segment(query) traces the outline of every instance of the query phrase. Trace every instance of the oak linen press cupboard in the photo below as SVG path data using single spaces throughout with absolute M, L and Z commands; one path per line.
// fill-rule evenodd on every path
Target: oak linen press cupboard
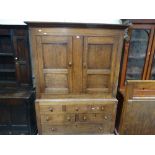
M 155 133 L 155 125 L 153 133 L 152 127 L 153 125 L 149 119 L 153 117 L 153 111 L 150 109 L 154 107 L 153 106 L 152 97 L 155 96 L 155 89 L 151 89 L 154 87 L 147 87 L 155 84 L 152 80 L 155 80 L 155 24 L 155 20 L 139 20 L 135 19 L 133 20 L 124 20 L 124 23 L 128 23 L 130 25 L 129 27 L 128 36 L 126 40 L 125 39 L 124 50 L 122 60 L 122 66 L 120 74 L 119 90 L 118 97 L 119 101 L 116 125 L 119 133 L 124 134 L 151 134 Z M 131 105 L 126 100 L 129 94 L 129 93 L 125 91 L 132 84 L 134 92 L 134 96 L 139 97 L 144 96 L 140 98 L 141 102 L 139 101 L 133 101 Z M 144 89 L 136 89 L 137 85 L 142 87 Z M 127 84 L 125 88 L 126 80 L 131 80 Z M 132 115 L 132 119 L 127 119 Z M 150 80 L 150 84 L 148 81 L 145 80 Z M 147 82 L 140 81 L 144 80 Z M 141 117 L 143 113 L 143 118 Z M 138 127 L 141 126 L 141 129 Z M 135 83 L 138 82 L 138 84 Z
M 28 27 L 23 25 L 0 25 L 0 134 L 35 134 L 37 131 L 35 117 L 34 104 L 35 94 L 32 85 L 30 57 L 29 49 L 28 34 Z
M 122 42 L 124 35 L 124 30 L 126 27 L 122 25 L 87 24 L 57 23 L 38 23 L 28 22 L 30 31 L 32 50 L 34 61 L 34 65 L 36 85 L 36 104 L 37 122 L 39 134 L 112 134 L 114 130 L 115 119 L 117 103 L 116 95 L 121 55 Z

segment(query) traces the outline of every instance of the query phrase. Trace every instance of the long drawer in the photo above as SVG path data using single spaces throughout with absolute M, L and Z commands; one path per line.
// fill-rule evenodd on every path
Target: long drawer
M 115 105 L 116 104 L 112 102 L 110 103 L 107 102 L 107 105 L 106 103 L 102 104 L 102 103 L 99 104 L 87 103 L 88 104 L 84 103 L 79 104 L 77 103 L 71 104 L 66 105 L 66 104 L 62 102 L 63 103 L 53 104 L 52 102 L 48 104 L 46 103 L 44 106 L 44 102 L 39 105 L 40 107 L 40 113 L 42 114 L 49 113 L 47 114 L 62 112 L 69 112 L 73 113 L 71 112 L 77 113 L 82 112 L 82 113 L 86 112 L 87 113 L 104 113 L 102 112 L 112 111 Z
M 42 128 L 42 134 L 48 135 L 50 134 L 54 135 L 65 134 L 112 134 L 113 132 L 113 124 L 111 123 L 112 124 L 108 126 L 105 124 L 106 125 L 100 124 L 95 125 L 93 124 L 82 124 L 66 125 L 43 125 Z
M 102 113 L 104 114 L 98 113 L 78 113 L 74 114 L 70 113 L 66 114 L 56 113 L 58 114 L 47 114 L 41 115 L 41 124 L 70 124 L 75 122 L 86 123 L 95 123 L 93 124 L 100 123 L 105 123 L 109 121 L 113 121 L 114 119 L 113 115 L 111 114 L 113 113 L 106 114 Z

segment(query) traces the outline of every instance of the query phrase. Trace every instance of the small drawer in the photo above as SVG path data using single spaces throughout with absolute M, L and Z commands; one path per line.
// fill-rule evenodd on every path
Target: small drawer
M 48 104 L 50 105 L 40 105 L 40 113 L 43 114 L 49 114 L 57 112 L 62 112 L 63 110 L 63 106 L 61 105 L 52 105 Z
M 111 113 L 114 108 L 115 108 L 115 104 L 94 104 L 96 105 L 91 105 L 91 112 L 95 113 L 99 112 L 104 113 L 109 112 L 107 113 Z
M 50 124 L 66 124 L 75 122 L 75 115 L 73 114 L 52 114 L 50 115 L 41 115 L 41 123 L 43 124 L 47 124 L 45 123 Z
M 78 112 L 76 113 L 81 112 L 87 112 L 91 109 L 91 105 L 82 105 L 76 104 L 74 105 L 66 105 L 66 111 L 69 112 L 76 112 L 74 113 Z
M 69 112 L 73 112 L 78 113 L 76 112 L 83 113 L 89 112 L 94 113 L 101 113 L 105 112 L 103 113 L 108 112 L 109 114 L 109 112 L 111 113 L 115 107 L 117 105 L 113 104 L 93 104 L 89 103 L 91 104 L 78 104 L 70 105 L 66 105 L 66 111 Z
M 111 114 L 107 115 L 102 114 L 98 113 L 100 114 L 96 113 L 98 114 L 92 113 L 94 114 L 79 114 L 78 120 L 79 122 L 94 123 L 106 123 L 106 121 L 111 121 L 112 119 L 112 115 Z

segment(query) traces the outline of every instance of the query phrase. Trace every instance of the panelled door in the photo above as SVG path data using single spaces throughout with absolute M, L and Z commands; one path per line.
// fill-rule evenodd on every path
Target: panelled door
M 85 93 L 94 92 L 109 92 L 113 89 L 112 88 L 114 81 L 114 76 L 116 61 L 117 55 L 116 57 L 118 42 L 115 37 L 99 37 L 95 36 L 93 37 L 85 37 L 84 40 L 84 44 L 83 63 L 83 90 Z
M 38 67 L 40 86 L 40 91 L 43 92 L 54 94 L 64 94 L 72 92 L 72 37 L 64 36 L 37 36 L 37 43 L 38 63 L 39 67 Z
M 13 36 L 14 47 L 15 51 L 15 55 L 16 71 L 17 81 L 19 85 L 27 85 L 31 84 L 30 72 L 29 59 L 30 59 L 28 53 L 29 52 L 28 45 L 28 37 L 26 36 Z

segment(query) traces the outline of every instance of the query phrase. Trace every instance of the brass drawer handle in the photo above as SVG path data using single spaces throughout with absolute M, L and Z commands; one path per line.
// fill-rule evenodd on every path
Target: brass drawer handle
M 87 117 L 85 116 L 83 116 L 83 120 L 87 120 Z
M 105 108 L 104 107 L 103 105 L 101 108 L 101 109 L 103 112 Z
M 54 108 L 50 107 L 47 109 L 51 112 L 53 112 L 53 109 Z
M 49 121 L 49 117 L 46 117 L 46 121 Z
M 101 127 L 99 127 L 100 132 L 102 130 L 104 129 Z
M 77 107 L 74 109 L 77 111 L 79 111 L 79 108 Z
M 54 131 L 56 131 L 56 128 L 51 128 L 52 133 Z
M 99 110 L 101 108 L 97 107 L 93 107 L 90 109 L 95 110 Z
M 95 110 L 95 107 L 90 108 L 93 110 Z
M 67 118 L 68 121 L 71 121 L 71 117 L 69 115 Z
M 106 120 L 109 118 L 106 116 L 103 118 Z

